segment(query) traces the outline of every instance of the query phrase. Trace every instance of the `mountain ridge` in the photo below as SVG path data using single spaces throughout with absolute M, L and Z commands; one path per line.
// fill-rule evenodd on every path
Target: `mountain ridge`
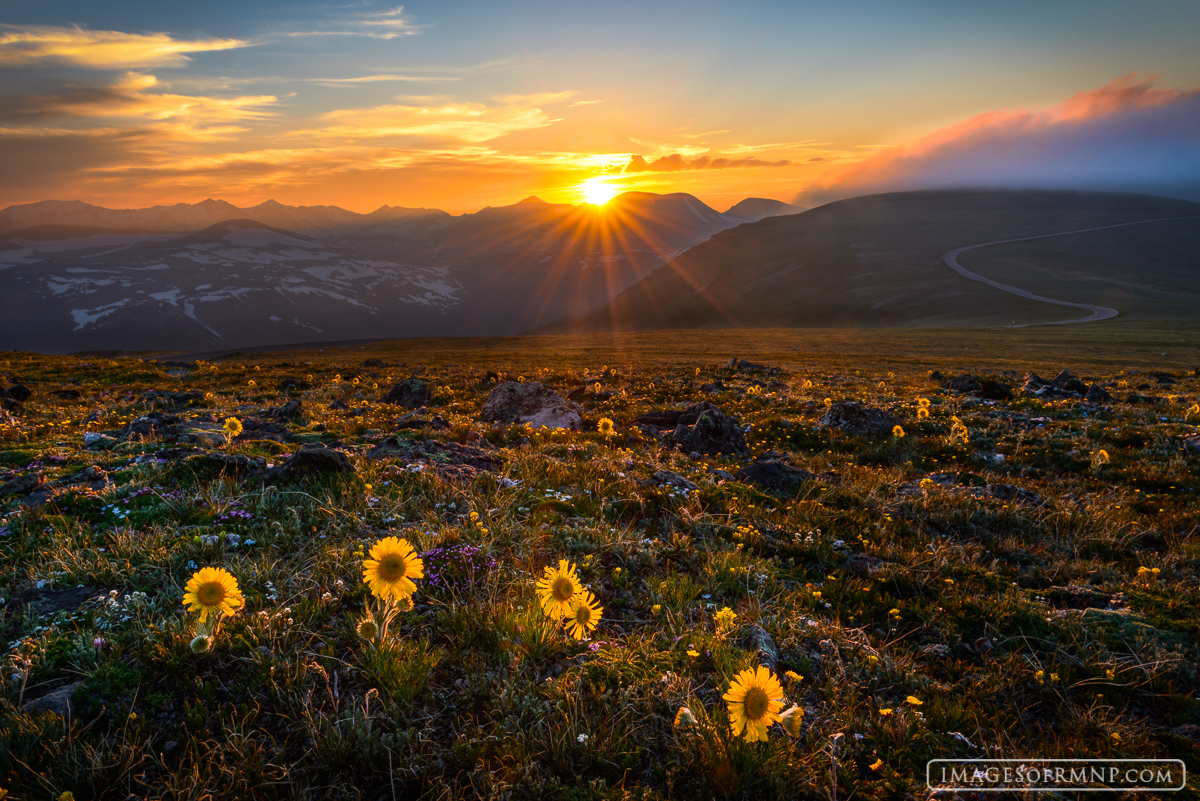
M 1043 190 L 939 190 L 862 196 L 830 203 L 799 214 L 767 218 L 719 233 L 622 291 L 604 308 L 566 323 L 537 329 L 537 333 L 731 327 L 864 327 L 1048 323 L 1064 315 L 1060 308 L 1008 295 L 956 275 L 941 261 L 946 252 L 957 247 L 1156 217 L 1200 215 L 1200 203 L 1143 195 Z M 1175 314 L 1189 319 L 1200 312 L 1200 274 L 1193 255 L 1200 251 L 1200 221 L 1181 221 L 1149 231 L 1128 230 L 976 250 L 964 257 L 983 265 L 990 277 L 1051 297 L 1076 300 L 1086 297 L 1136 315 Z M 1149 270 L 1137 263 L 1145 251 L 1156 253 Z

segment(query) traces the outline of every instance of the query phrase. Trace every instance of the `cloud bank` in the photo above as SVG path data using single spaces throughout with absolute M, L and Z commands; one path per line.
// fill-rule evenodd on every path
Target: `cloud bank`
M 647 161 L 642 155 L 632 155 L 628 164 L 621 171 L 625 173 L 658 172 L 672 172 L 690 170 L 723 169 L 741 167 L 782 167 L 791 164 L 789 160 L 769 161 L 753 158 L 732 159 L 724 157 L 712 157 L 705 155 L 690 159 L 679 153 L 675 153 Z
M 12 68 L 48 64 L 66 64 L 92 69 L 126 69 L 183 65 L 189 61 L 188 54 L 242 48 L 250 45 L 242 40 L 210 38 L 191 40 L 176 39 L 165 33 L 140 34 L 117 31 L 96 31 L 77 26 L 53 26 L 49 25 L 17 26 L 0 25 L 0 68 Z
M 1154 88 L 1155 77 L 1128 75 L 1098 89 L 1082 92 L 1049 109 L 987 112 L 900 147 L 883 151 L 833 174 L 825 183 L 802 190 L 794 202 L 809 205 L 857 195 L 891 191 L 969 187 L 1070 189 L 1135 192 L 1200 200 L 1200 89 L 1179 90 Z

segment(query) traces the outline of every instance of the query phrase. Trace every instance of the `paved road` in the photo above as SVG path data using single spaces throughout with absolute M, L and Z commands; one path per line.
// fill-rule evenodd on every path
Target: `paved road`
M 944 257 L 945 263 L 960 275 L 970 280 L 980 282 L 1002 291 L 1039 302 L 1088 310 L 1092 313 L 1086 317 L 1042 323 L 1035 323 L 1007 326 L 1008 327 L 1026 327 L 1026 325 L 1047 325 L 1092 322 L 1113 318 L 1120 313 L 1117 309 L 1101 306 L 1077 303 L 1044 297 L 1021 288 L 991 280 L 968 270 L 960 265 L 957 259 L 962 253 L 982 247 L 1056 237 L 1149 223 L 1183 219 L 1195 219 L 1195 216 L 1181 216 L 1137 221 L 1035 236 L 995 241 L 958 248 L 946 253 Z

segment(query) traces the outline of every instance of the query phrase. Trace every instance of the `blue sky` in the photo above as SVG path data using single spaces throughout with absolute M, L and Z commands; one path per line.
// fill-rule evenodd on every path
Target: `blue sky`
M 941 130 L 958 130 L 980 114 L 1039 111 L 1069 149 L 1071 124 L 1047 111 L 1127 76 L 1172 95 L 1153 95 L 1153 105 L 1190 108 L 1200 77 L 1194 34 L 1200 29 L 1200 3 L 578 3 L 273 3 L 51 2 L 0 4 L 0 169 L 10 176 L 0 191 L 0 205 L 54 198 L 79 198 L 108 205 L 192 201 L 216 195 L 237 202 L 332 203 L 365 211 L 385 203 L 465 211 L 536 195 L 575 203 L 587 178 L 609 181 L 617 188 L 691 192 L 720 208 L 750 194 L 789 200 L 800 193 L 840 186 L 844 178 Z M 1144 92 L 1128 108 L 1090 107 L 1127 133 L 1115 153 L 1140 147 L 1127 113 L 1148 113 Z M 1190 170 L 1192 121 L 1186 114 L 1168 147 Z M 663 169 L 624 170 L 635 154 Z M 1094 166 L 1084 178 L 1105 187 L 1105 173 Z M 1113 189 L 1131 185 L 1127 169 L 1110 182 Z M 994 140 L 1020 131 L 994 130 Z

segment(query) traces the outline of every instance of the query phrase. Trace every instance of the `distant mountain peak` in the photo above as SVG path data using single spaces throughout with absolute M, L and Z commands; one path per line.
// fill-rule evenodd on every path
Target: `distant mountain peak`
M 797 206 L 776 200 L 763 198 L 746 198 L 724 212 L 726 216 L 749 222 L 756 221 L 770 217 L 796 214 L 806 210 L 804 207 Z
M 532 195 L 527 197 L 520 201 L 517 205 L 526 204 L 532 204 L 549 205 L 543 200 L 535 195 Z

